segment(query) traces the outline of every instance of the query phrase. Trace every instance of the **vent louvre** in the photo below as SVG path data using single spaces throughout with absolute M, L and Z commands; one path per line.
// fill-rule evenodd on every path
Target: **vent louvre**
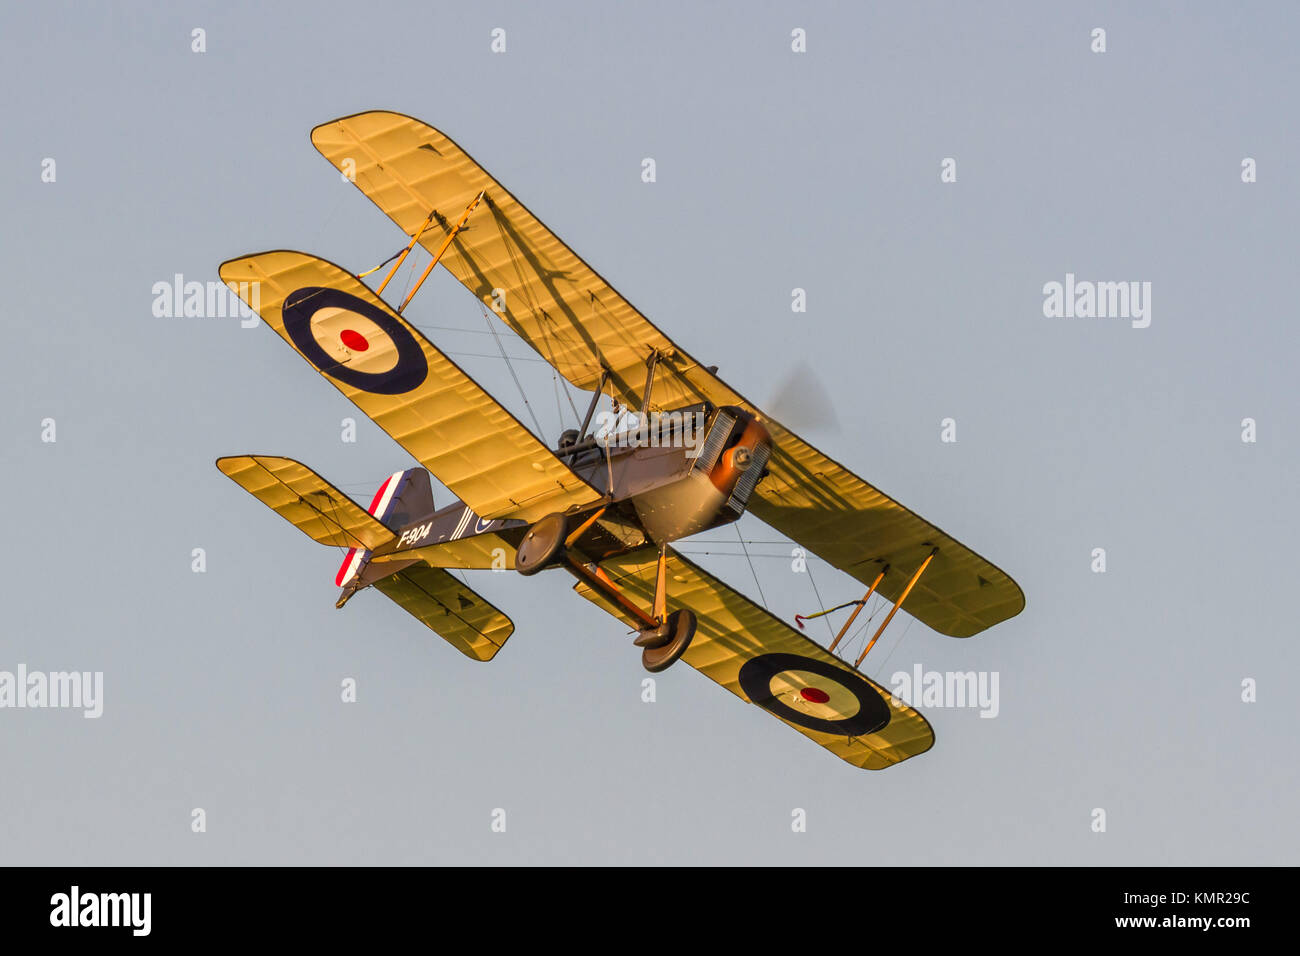
M 742 514 L 747 504 L 748 499 L 761 476 L 770 454 L 770 449 L 765 446 L 761 446 L 755 450 L 749 466 L 739 479 L 728 502 L 737 514 Z
M 735 423 L 735 418 L 727 412 L 719 412 L 716 417 L 707 437 L 693 466 L 694 470 L 707 472 L 713 468 L 721 452 L 723 444 L 728 437 Z

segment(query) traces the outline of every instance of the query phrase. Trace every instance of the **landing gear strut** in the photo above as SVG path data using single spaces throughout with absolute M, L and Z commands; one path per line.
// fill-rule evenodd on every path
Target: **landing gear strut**
M 668 615 L 664 622 L 656 628 L 641 630 L 633 644 L 642 647 L 642 664 L 648 672 L 657 673 L 666 669 L 683 655 L 689 646 L 695 632 L 697 623 L 694 613 L 687 609 L 681 609 Z
M 653 609 L 649 613 L 624 594 L 599 564 L 582 559 L 571 548 L 602 512 L 603 508 L 572 532 L 566 534 L 567 520 L 557 513 L 541 519 L 527 531 L 516 552 L 516 570 L 525 575 L 533 574 L 552 564 L 560 563 L 580 581 L 619 607 L 640 625 L 634 645 L 642 648 L 642 665 L 653 674 L 663 671 L 680 658 L 688 648 L 698 626 L 695 614 L 686 608 L 667 614 L 667 544 L 661 546 L 658 561 Z
M 690 610 L 682 609 L 667 615 L 667 545 L 663 544 L 660 548 L 657 566 L 655 595 L 652 614 L 653 620 L 660 622 L 657 626 L 641 630 L 633 644 L 642 647 L 642 662 L 647 671 L 654 673 L 663 671 L 682 656 L 690 644 L 696 629 L 696 618 Z

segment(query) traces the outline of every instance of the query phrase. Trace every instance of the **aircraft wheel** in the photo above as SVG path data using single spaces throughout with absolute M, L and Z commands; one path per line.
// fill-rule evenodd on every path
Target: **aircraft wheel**
M 683 609 L 668 615 L 665 624 L 666 635 L 661 642 L 657 638 L 652 642 L 658 646 L 643 645 L 642 662 L 647 671 L 657 673 L 666 669 L 679 659 L 688 648 L 695 633 L 697 621 L 693 612 Z
M 562 550 L 567 533 L 567 521 L 564 515 L 556 512 L 540 519 L 529 528 L 517 550 L 515 566 L 517 571 L 524 575 L 532 575 L 553 563 Z

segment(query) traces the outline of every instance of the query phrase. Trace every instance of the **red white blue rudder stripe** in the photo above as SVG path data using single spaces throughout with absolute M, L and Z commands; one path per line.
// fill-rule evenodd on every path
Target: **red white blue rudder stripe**
M 423 469 L 414 468 L 395 473 L 385 480 L 372 499 L 368 512 L 386 525 L 387 519 L 397 510 L 396 506 L 413 477 L 413 473 L 423 471 Z M 339 587 L 344 587 L 358 575 L 368 559 L 371 552 L 365 550 L 353 548 L 348 551 L 336 575 L 335 584 Z

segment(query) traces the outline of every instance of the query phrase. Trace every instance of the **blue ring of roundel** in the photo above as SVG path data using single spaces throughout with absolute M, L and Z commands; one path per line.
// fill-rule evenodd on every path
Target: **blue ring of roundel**
M 349 293 L 336 289 L 317 287 L 303 287 L 286 296 L 282 310 L 282 318 L 287 335 L 302 354 L 324 374 L 360 390 L 380 394 L 402 394 L 418 387 L 427 379 L 428 367 L 423 350 L 408 329 L 386 312 Z M 311 319 L 318 310 L 330 307 L 338 308 L 357 313 L 376 324 L 390 339 L 398 351 L 398 359 L 393 368 L 381 373 L 366 372 L 341 365 L 330 356 L 312 334 Z
M 828 734 L 858 736 L 878 731 L 888 724 L 891 718 L 890 707 L 874 687 L 862 678 L 829 662 L 787 653 L 768 653 L 748 659 L 739 670 L 738 682 L 749 699 L 773 714 L 799 726 Z M 777 674 L 790 670 L 799 670 L 819 675 L 837 683 L 855 696 L 859 704 L 859 711 L 846 719 L 834 720 L 810 716 L 771 696 L 770 682 Z

